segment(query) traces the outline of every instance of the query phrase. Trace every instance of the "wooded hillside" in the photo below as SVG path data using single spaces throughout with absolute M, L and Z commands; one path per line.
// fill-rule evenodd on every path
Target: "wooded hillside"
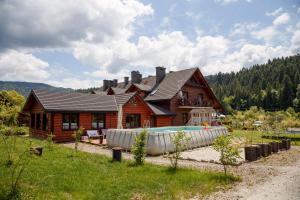
M 292 57 L 280 58 L 269 60 L 266 64 L 256 65 L 250 68 L 245 68 L 236 73 L 219 73 L 215 75 L 207 76 L 206 78 L 212 88 L 219 99 L 223 102 L 225 109 L 230 110 L 231 108 L 241 110 L 247 109 L 253 106 L 261 107 L 267 110 L 276 110 L 285 109 L 289 107 L 294 107 L 296 111 L 300 111 L 300 55 L 290 56 Z

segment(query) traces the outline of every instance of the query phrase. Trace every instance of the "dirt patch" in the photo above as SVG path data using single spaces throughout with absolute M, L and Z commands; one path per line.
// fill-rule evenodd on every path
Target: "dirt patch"
M 235 186 L 230 189 L 225 190 L 221 190 L 203 199 L 211 200 L 222 199 L 227 200 L 236 199 L 251 199 L 255 200 L 262 199 L 266 200 L 270 199 L 283 200 L 300 200 L 300 147 L 294 147 L 288 151 L 282 151 L 278 153 L 251 163 L 246 163 L 237 168 L 231 168 L 231 172 L 242 177 L 242 182 L 236 183 Z

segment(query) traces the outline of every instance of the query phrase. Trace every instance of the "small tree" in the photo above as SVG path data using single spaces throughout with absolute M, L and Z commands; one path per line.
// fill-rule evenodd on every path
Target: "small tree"
M 74 132 L 73 137 L 75 141 L 75 150 L 77 153 L 78 149 L 78 145 L 81 139 L 81 135 L 82 136 L 84 132 L 84 128 L 82 127 L 81 127 L 75 131 Z
M 173 154 L 171 154 L 167 153 L 167 157 L 168 157 L 171 163 L 171 167 L 176 170 L 178 166 L 178 160 L 180 157 L 183 150 L 187 147 L 187 143 L 189 139 L 189 138 L 186 137 L 184 131 L 178 131 L 176 134 L 171 137 L 171 140 L 174 145 L 175 148 Z
M 47 134 L 47 139 L 46 140 L 47 142 L 47 146 L 49 150 L 52 150 L 53 148 L 53 139 L 54 137 L 53 132 L 49 132 L 51 133 Z
M 146 154 L 146 150 L 147 140 L 146 142 L 147 136 L 147 131 L 145 128 L 142 132 L 135 137 L 135 141 L 131 149 L 132 152 L 134 156 L 136 166 L 137 165 L 141 165 L 145 162 L 144 161 Z
M 231 141 L 229 137 L 227 136 L 222 136 L 224 135 L 220 136 L 215 140 L 213 147 L 216 151 L 220 152 L 220 161 L 223 166 L 225 177 L 227 174 L 227 166 L 230 165 L 235 165 L 237 164 L 237 160 L 240 156 L 239 153 L 238 148 L 231 145 Z

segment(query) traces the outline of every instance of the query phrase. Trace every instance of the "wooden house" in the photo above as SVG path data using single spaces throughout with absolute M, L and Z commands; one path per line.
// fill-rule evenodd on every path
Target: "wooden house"
M 36 136 L 45 137 L 52 132 L 56 141 L 67 141 L 72 140 L 73 131 L 82 126 L 85 130 L 96 129 L 100 131 L 111 128 L 128 128 L 149 127 L 174 126 L 190 124 L 195 126 L 195 123 L 189 120 L 197 118 L 197 122 L 211 122 L 212 113 L 216 110 L 222 110 L 222 106 L 215 96 L 198 68 L 194 68 L 173 72 L 166 73 L 164 67 L 156 67 L 156 75 L 143 78 L 141 74 L 137 71 L 131 71 L 131 81 L 128 77 L 124 77 L 124 81 L 119 84 L 117 79 L 111 80 L 104 80 L 101 89 L 88 94 L 72 92 L 67 93 L 53 92 L 42 90 L 32 90 L 26 101 L 23 111 L 30 114 L 30 133 Z M 196 109 L 201 107 L 201 113 L 195 114 Z

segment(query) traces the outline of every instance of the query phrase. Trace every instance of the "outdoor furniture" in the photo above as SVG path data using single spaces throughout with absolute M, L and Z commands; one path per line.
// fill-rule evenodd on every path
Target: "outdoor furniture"
M 98 130 L 87 130 L 86 133 L 87 131 L 87 136 L 90 138 L 97 138 L 95 139 L 100 138 L 100 136 Z

